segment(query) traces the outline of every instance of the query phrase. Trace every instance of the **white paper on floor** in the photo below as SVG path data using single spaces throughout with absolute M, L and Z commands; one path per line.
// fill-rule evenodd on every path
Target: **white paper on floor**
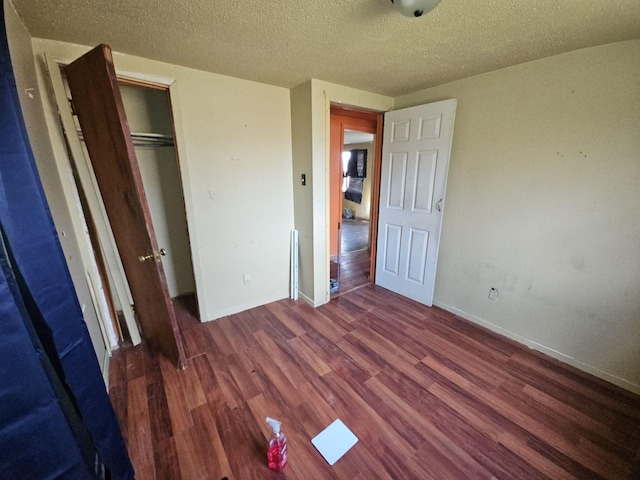
M 358 440 L 358 439 L 345 425 L 340 419 L 337 419 L 310 441 L 312 443 L 329 464 L 332 465 L 344 455 Z

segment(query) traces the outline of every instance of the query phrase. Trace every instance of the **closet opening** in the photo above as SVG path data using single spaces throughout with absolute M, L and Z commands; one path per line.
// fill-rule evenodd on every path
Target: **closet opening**
M 174 129 L 169 88 L 120 79 L 119 86 L 130 130 L 157 241 L 164 254 L 161 259 L 171 298 L 180 302 L 194 318 L 198 318 L 195 282 L 178 155 L 174 140 Z

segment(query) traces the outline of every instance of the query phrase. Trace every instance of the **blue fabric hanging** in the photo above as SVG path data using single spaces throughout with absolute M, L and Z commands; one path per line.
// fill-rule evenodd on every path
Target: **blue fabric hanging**
M 93 478 L 89 468 L 79 449 L 75 438 L 43 366 L 47 361 L 45 352 L 39 344 L 34 345 L 27 326 L 28 318 L 4 245 L 0 242 L 0 335 L 1 342 L 0 355 L 0 406 L 0 478 L 26 478 L 33 479 L 56 478 Z
M 0 319 L 0 478 L 46 479 L 51 478 L 91 478 L 95 474 L 87 468 L 87 453 L 95 450 L 110 479 L 133 479 L 133 471 L 117 420 L 105 388 L 98 362 L 88 333 L 40 181 L 22 117 L 8 47 L 3 7 L 0 6 L 0 180 L 0 228 L 4 242 L 0 252 Z M 45 366 L 50 364 L 60 388 L 53 384 Z M 37 336 L 35 340 L 28 335 L 31 324 Z M 81 424 L 75 424 L 69 413 L 74 414 Z M 93 445 L 87 446 L 87 437 Z

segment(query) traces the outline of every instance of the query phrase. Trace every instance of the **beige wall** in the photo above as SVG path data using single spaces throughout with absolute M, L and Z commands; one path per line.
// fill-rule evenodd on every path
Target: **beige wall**
M 183 186 L 200 313 L 203 320 L 211 320 L 288 296 L 289 276 L 289 237 L 293 224 L 292 189 L 291 131 L 289 90 L 116 53 L 113 60 L 119 73 L 170 85 L 172 109 L 176 123 L 176 140 Z M 86 51 L 86 47 L 34 38 L 33 43 L 43 85 L 46 80 L 42 70 L 42 56 L 46 53 L 61 61 L 71 61 Z M 249 274 L 252 280 L 245 285 L 242 274 Z
M 90 291 L 80 253 L 78 240 L 73 234 L 74 229 L 70 213 L 66 207 L 66 202 L 62 187 L 62 182 L 54 162 L 47 161 L 53 157 L 53 150 L 48 136 L 42 133 L 47 130 L 41 98 L 41 92 L 37 81 L 30 35 L 26 28 L 19 18 L 10 2 L 5 0 L 4 5 L 5 19 L 12 63 L 20 102 L 32 149 L 62 248 L 64 253 L 95 351 L 104 375 L 108 375 L 108 359 L 109 353 L 99 326 L 97 314 L 94 308 Z
M 313 150 L 312 145 L 312 123 L 311 80 L 291 90 L 290 95 L 291 100 L 292 138 L 292 153 L 294 217 L 295 228 L 299 233 L 299 296 L 308 303 L 313 304 L 314 291 L 314 240 L 313 195 L 314 189 L 312 161 Z M 304 173 L 306 177 L 306 185 L 302 185 L 301 177 Z
M 640 391 L 640 43 L 639 39 L 581 50 L 466 79 L 396 98 L 396 109 L 456 97 L 458 101 L 435 292 L 436 304 L 627 388 Z M 500 290 L 498 301 L 487 299 L 491 286 Z
M 363 185 L 362 199 L 360 204 L 349 200 L 344 199 L 344 194 L 342 207 L 351 209 L 354 213 L 355 218 L 362 220 L 369 220 L 370 218 L 371 196 L 372 188 L 375 157 L 374 144 L 373 142 L 354 144 L 345 145 L 344 150 L 346 151 L 354 149 L 367 149 L 367 164 L 366 175 Z

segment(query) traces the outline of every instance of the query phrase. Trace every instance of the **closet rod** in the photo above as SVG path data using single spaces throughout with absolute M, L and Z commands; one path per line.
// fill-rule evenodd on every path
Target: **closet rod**
M 131 132 L 131 136 L 133 141 L 134 146 L 144 146 L 153 147 L 170 146 L 174 146 L 174 141 L 172 136 L 163 134 L 147 133 L 143 133 Z M 81 141 L 85 141 L 84 140 L 82 132 L 78 130 L 78 135 Z

